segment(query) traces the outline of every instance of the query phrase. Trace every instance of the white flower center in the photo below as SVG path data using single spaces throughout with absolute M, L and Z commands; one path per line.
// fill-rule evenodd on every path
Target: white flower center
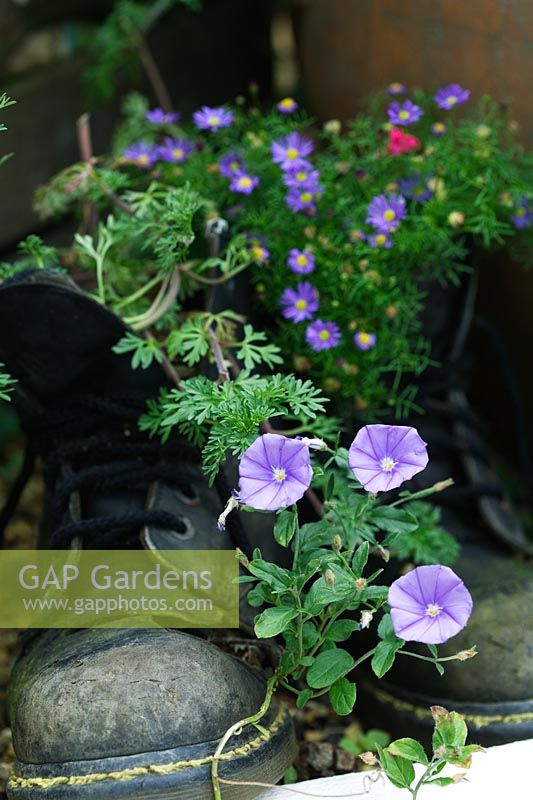
M 274 468 L 273 466 L 272 471 L 273 477 L 276 482 L 281 483 L 286 479 L 286 470 L 283 468 Z
M 380 464 L 381 469 L 385 472 L 392 472 L 397 463 L 389 456 L 386 456 L 381 459 Z
M 431 617 L 437 617 L 443 609 L 438 605 L 436 604 L 428 604 L 426 611 L 427 615 Z

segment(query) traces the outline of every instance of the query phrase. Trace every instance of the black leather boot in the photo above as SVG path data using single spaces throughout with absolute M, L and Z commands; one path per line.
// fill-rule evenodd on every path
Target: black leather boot
M 154 397 L 167 380 L 160 365 L 132 372 L 128 357 L 115 355 L 110 348 L 125 334 L 124 323 L 61 276 L 40 271 L 21 274 L 0 286 L 0 359 L 18 382 L 14 399 L 30 443 L 26 464 L 3 520 L 10 514 L 36 455 L 43 459 L 46 496 L 39 545 L 62 548 L 248 549 L 247 539 L 235 514 L 223 535 L 215 527 L 223 504 L 217 491 L 209 488 L 200 470 L 198 453 L 184 441 L 165 446 L 140 434 L 135 423 L 148 398 Z M 8 699 L 16 761 L 7 792 L 11 798 L 138 798 L 167 797 L 200 800 L 212 798 L 210 775 L 212 756 L 221 737 L 233 723 L 258 711 L 265 696 L 264 676 L 204 640 L 175 630 L 52 630 L 30 636 L 13 672 Z M 249 726 L 228 742 L 218 771 L 222 779 L 244 783 L 221 784 L 224 798 L 254 798 L 261 789 L 245 782 L 276 783 L 294 760 L 295 744 L 290 718 L 284 709 L 274 702 L 260 729 Z M 225 501 L 227 487 L 220 487 Z

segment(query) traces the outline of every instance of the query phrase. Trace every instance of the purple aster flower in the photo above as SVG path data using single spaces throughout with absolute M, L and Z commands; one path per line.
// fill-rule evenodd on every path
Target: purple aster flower
M 341 333 L 339 328 L 336 323 L 328 321 L 323 321 L 319 319 L 308 325 L 306 332 L 306 340 L 310 347 L 315 351 L 319 351 L 335 347 L 339 344 L 341 337 Z
M 439 107 L 446 110 L 449 110 L 459 104 L 466 102 L 470 96 L 470 90 L 463 89 L 459 84 L 451 84 L 437 91 L 434 99 Z
M 135 165 L 142 168 L 147 169 L 151 168 L 157 159 L 158 153 L 158 148 L 144 142 L 144 140 L 131 145 L 123 151 L 123 155 L 126 160 Z
M 320 192 L 321 188 L 319 184 L 319 179 L 320 175 L 318 170 L 314 169 L 310 167 L 293 168 L 286 170 L 283 174 L 283 183 L 290 188 L 297 188 L 303 190 L 307 190 L 315 194 Z
M 164 140 L 163 144 L 159 149 L 159 155 L 162 160 L 173 163 L 182 163 L 193 152 L 194 146 L 191 142 L 185 139 L 174 139 L 167 136 Z
M 462 581 L 449 567 L 441 565 L 431 565 L 418 567 L 393 582 L 389 590 L 388 597 L 394 631 L 400 639 L 428 644 L 442 644 L 455 635 L 465 627 L 471 614 L 473 605 L 472 597 Z
M 292 271 L 297 274 L 307 274 L 313 272 L 315 268 L 315 258 L 312 252 L 306 249 L 300 250 L 294 248 L 290 250 L 287 264 Z
M 528 202 L 527 198 L 520 198 L 516 203 L 513 215 L 512 216 L 512 221 L 517 229 L 524 229 L 530 227 L 533 222 L 533 212 Z
M 273 162 L 280 164 L 282 170 L 305 168 L 309 168 L 311 164 L 304 158 L 313 152 L 313 145 L 311 141 L 304 138 L 297 132 L 292 132 L 287 136 L 277 141 L 272 142 L 271 152 Z
M 308 282 L 302 282 L 297 285 L 296 289 L 290 288 L 285 289 L 280 299 L 280 304 L 283 309 L 282 314 L 286 319 L 290 319 L 297 323 L 311 319 L 318 309 L 319 305 L 317 290 Z
M 398 487 L 405 481 L 424 469 L 428 463 L 427 446 L 414 427 L 377 424 L 364 426 L 357 434 L 350 448 L 348 462 L 355 476 L 367 491 L 374 493 L 391 490 Z
M 376 334 L 361 331 L 354 334 L 354 342 L 356 346 L 359 350 L 366 351 L 370 350 L 375 346 L 377 339 Z
M 277 103 L 277 108 L 280 113 L 287 115 L 293 114 L 294 112 L 298 110 L 298 103 L 294 99 L 290 97 L 286 97 Z
M 231 153 L 229 153 L 222 157 L 218 162 L 220 174 L 225 178 L 232 179 L 237 172 L 242 171 L 244 167 L 244 163 L 241 157 Z
M 396 125 L 408 125 L 419 120 L 424 113 L 421 108 L 408 99 L 400 103 L 396 101 L 391 104 L 388 109 L 388 113 L 389 121 Z
M 403 194 L 408 197 L 419 202 L 426 202 L 434 195 L 424 179 L 419 176 L 412 176 L 410 177 L 399 181 L 400 188 Z
M 180 114 L 176 112 L 165 112 L 162 108 L 158 107 L 157 108 L 147 111 L 145 116 L 146 120 L 154 124 L 162 125 L 163 124 L 175 124 L 180 118 Z
M 231 191 L 243 194 L 250 195 L 259 184 L 259 178 L 242 171 L 238 171 L 233 177 L 230 184 Z
M 270 254 L 269 250 L 258 242 L 253 242 L 249 249 L 250 254 L 254 263 L 259 264 L 263 264 L 268 263 L 270 258 Z
M 386 249 L 390 249 L 392 246 L 392 242 L 389 236 L 385 233 L 377 233 L 366 236 L 367 240 L 370 245 L 373 249 L 377 249 L 381 248 Z
M 387 196 L 383 194 L 374 197 L 368 206 L 366 222 L 370 224 L 381 233 L 388 233 L 396 230 L 401 220 L 405 217 L 406 207 L 404 196 L 391 193 Z
M 391 96 L 398 96 L 404 94 L 406 91 L 406 86 L 399 82 L 392 82 L 387 88 L 387 93 Z
M 280 435 L 267 433 L 259 437 L 244 453 L 239 464 L 239 495 L 241 503 L 257 509 L 274 511 L 290 505 L 298 501 L 309 487 L 312 477 L 309 449 L 303 442 Z
M 316 205 L 315 201 L 321 192 L 321 188 L 319 186 L 319 191 L 315 191 L 314 188 L 309 188 L 304 184 L 303 186 L 291 188 L 285 197 L 285 200 L 290 209 L 295 213 L 300 211 L 305 212 L 311 215 L 316 212 Z
M 204 106 L 198 111 L 194 112 L 193 119 L 195 126 L 200 129 L 215 131 L 221 128 L 228 127 L 234 122 L 234 114 L 223 107 L 214 107 Z
M 438 121 L 431 126 L 431 131 L 434 136 L 441 136 L 445 134 L 447 129 L 445 123 Z

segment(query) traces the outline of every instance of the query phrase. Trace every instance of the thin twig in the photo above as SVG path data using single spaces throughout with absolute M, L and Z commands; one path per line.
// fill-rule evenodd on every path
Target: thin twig
M 146 74 L 148 78 L 158 102 L 165 112 L 171 112 L 173 107 L 171 99 L 165 83 L 145 38 L 141 36 L 138 46 L 138 50 Z
M 178 389 L 183 390 L 183 385 L 178 371 L 172 364 L 163 350 L 161 349 L 163 370 L 169 379 Z M 145 332 L 145 338 L 155 338 L 155 336 L 151 330 L 147 329 Z
M 219 375 L 219 379 L 223 381 L 230 381 L 230 374 L 226 365 L 220 344 L 213 329 L 209 327 L 208 334 L 210 343 L 217 367 Z
M 77 119 L 76 125 L 78 144 L 81 158 L 87 165 L 89 171 L 92 170 L 93 154 L 90 125 L 90 115 L 85 113 Z M 83 213 L 81 222 L 78 233 L 93 233 L 96 229 L 98 222 L 96 207 L 91 201 L 88 200 L 83 203 Z

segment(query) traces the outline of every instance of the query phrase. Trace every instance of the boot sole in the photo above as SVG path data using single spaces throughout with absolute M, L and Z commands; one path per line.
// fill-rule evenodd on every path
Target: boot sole
M 79 800 L 108 799 L 157 800 L 212 800 L 211 767 L 218 740 L 169 750 L 93 760 L 48 764 L 31 764 L 16 762 L 7 787 L 7 795 L 10 800 L 65 800 L 72 798 Z M 249 730 L 230 740 L 219 763 L 219 778 L 236 783 L 220 785 L 223 800 L 251 800 L 263 791 L 266 785 L 276 784 L 294 762 L 297 749 L 291 718 L 286 710 L 282 708 L 273 713 L 263 733 L 249 725 Z

